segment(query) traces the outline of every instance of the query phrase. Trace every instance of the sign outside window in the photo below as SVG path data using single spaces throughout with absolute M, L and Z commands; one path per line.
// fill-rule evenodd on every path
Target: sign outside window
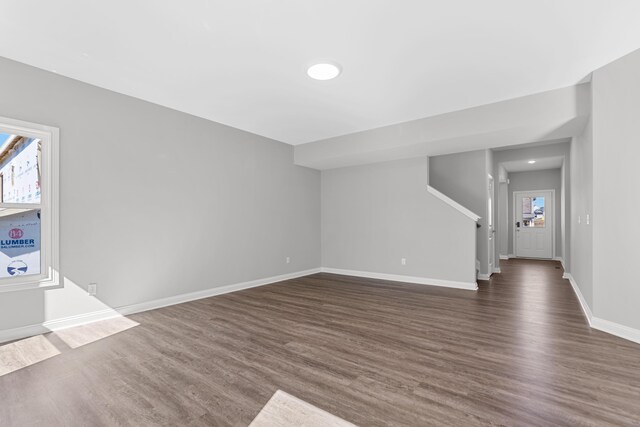
M 4 216 L 0 216 L 0 278 L 28 275 L 40 274 L 41 240 L 41 225 L 40 210 L 29 210 L 24 212 Z
M 18 209 L 14 207 L 8 207 L 0 210 L 0 278 L 40 274 L 41 264 L 41 209 Z M 17 135 L 4 135 L 2 159 L 0 163 L 0 170 L 2 203 L 13 204 L 41 204 L 40 167 L 41 139 L 24 137 Z

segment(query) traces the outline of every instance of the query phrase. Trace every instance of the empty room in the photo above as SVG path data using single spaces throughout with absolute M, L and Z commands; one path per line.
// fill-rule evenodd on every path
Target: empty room
M 142 1 L 0 0 L 0 337 L 0 426 L 227 426 L 231 427 L 456 426 L 640 426 L 640 283 L 635 266 L 640 258 L 640 229 L 621 215 L 640 212 L 638 163 L 640 147 L 640 2 L 633 0 L 484 0 L 341 0 Z

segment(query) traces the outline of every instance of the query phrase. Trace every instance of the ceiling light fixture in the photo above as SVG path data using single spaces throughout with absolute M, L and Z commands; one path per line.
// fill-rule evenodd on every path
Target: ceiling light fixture
M 341 72 L 341 68 L 338 64 L 324 61 L 310 66 L 307 71 L 308 76 L 314 79 L 319 80 L 330 80 L 336 78 Z
M 534 160 L 529 160 L 528 163 L 530 164 L 534 164 L 537 162 Z

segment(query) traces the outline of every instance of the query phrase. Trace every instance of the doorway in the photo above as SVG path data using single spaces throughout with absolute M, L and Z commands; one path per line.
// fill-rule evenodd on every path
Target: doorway
M 554 210 L 555 190 L 538 190 L 536 191 L 517 191 L 513 193 L 514 201 L 514 250 L 517 257 L 553 259 L 555 246 L 554 219 Z

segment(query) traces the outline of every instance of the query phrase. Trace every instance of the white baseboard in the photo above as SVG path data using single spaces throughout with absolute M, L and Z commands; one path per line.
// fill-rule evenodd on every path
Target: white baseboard
M 569 280 L 574 292 L 578 299 L 582 310 L 590 326 L 593 327 L 592 322 L 593 315 L 591 310 L 587 303 L 578 286 L 575 280 L 571 274 L 567 272 L 563 273 L 563 278 Z
M 596 317 L 593 317 L 591 323 L 591 327 L 602 331 L 636 343 L 640 344 L 640 330 L 625 326 L 620 324 Z
M 485 281 L 490 280 L 491 275 L 490 274 L 478 273 L 478 280 L 482 280 Z
M 127 315 L 164 307 L 200 299 L 233 292 L 296 278 L 305 276 L 321 272 L 321 268 L 317 268 L 308 270 L 286 274 L 234 284 L 209 289 L 155 300 L 121 307 L 116 309 L 121 315 Z
M 106 308 L 108 309 L 96 311 L 68 317 L 56 319 L 45 322 L 41 325 L 49 331 L 53 331 L 65 329 L 98 321 L 105 320 L 122 316 L 117 309 Z
M 507 260 L 511 259 L 516 258 L 515 254 L 511 254 L 507 255 L 499 255 L 499 259 L 502 260 Z M 553 260 L 558 261 L 560 261 L 561 264 L 564 270 L 565 267 L 565 263 L 563 257 L 557 256 L 553 258 Z
M 251 288 L 314 274 L 321 272 L 320 268 L 291 273 L 234 284 L 163 298 L 141 303 L 97 311 L 74 316 L 51 320 L 41 323 L 12 329 L 0 330 L 0 343 L 20 339 L 53 331 L 59 330 L 132 314 L 214 296 Z
M 54 331 L 60 330 L 91 323 L 98 321 L 112 319 L 124 315 L 117 309 L 109 309 L 101 310 L 63 318 L 56 319 L 33 325 L 0 331 L 0 343 L 28 337 Z
M 580 303 L 583 312 L 591 328 L 599 330 L 619 337 L 640 344 L 640 330 L 623 325 L 600 318 L 594 316 L 579 288 L 576 281 L 571 274 L 565 272 L 563 278 L 568 279 Z
M 477 290 L 477 283 L 473 282 L 462 282 L 428 278 L 381 273 L 370 272 L 349 270 L 323 267 L 321 272 L 343 275 L 369 278 L 393 281 L 418 284 L 470 290 Z
M 7 329 L 0 331 L 0 343 L 21 339 L 33 336 L 42 334 L 51 331 L 41 324 L 36 324 L 17 328 Z
M 499 274 L 501 273 L 501 269 L 499 268 L 494 268 L 493 271 L 493 273 Z

